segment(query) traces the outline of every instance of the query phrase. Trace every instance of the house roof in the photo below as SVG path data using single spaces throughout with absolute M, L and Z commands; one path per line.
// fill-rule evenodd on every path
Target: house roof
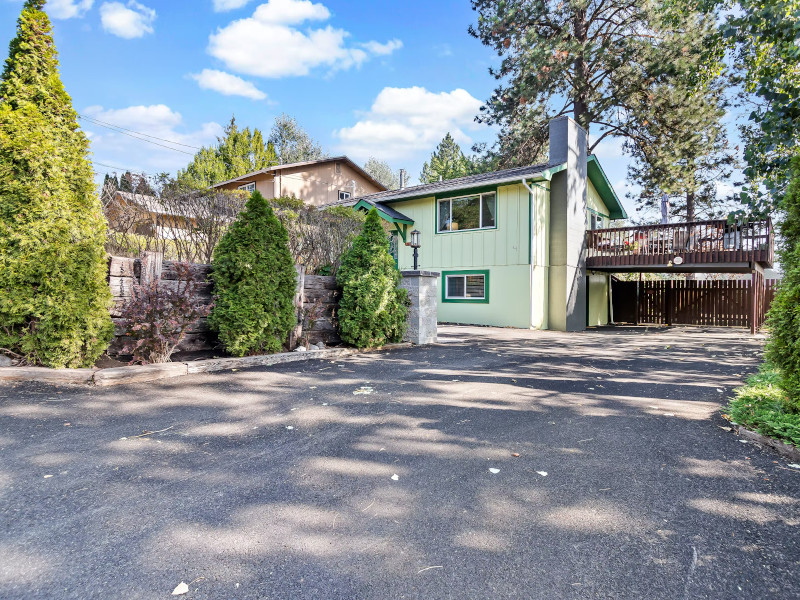
M 355 206 L 357 202 L 362 200 L 374 204 L 393 203 L 425 197 L 495 185 L 518 182 L 522 179 L 550 180 L 552 175 L 566 168 L 566 163 L 544 163 L 536 165 L 508 169 L 415 186 L 375 193 L 355 199 L 334 202 L 326 206 L 338 205 Z M 588 157 L 588 176 L 603 201 L 609 210 L 611 219 L 622 219 L 628 217 L 597 159 L 593 154 Z
M 344 162 L 381 190 L 386 190 L 386 187 L 374 178 L 361 167 L 346 156 L 337 156 L 315 160 L 275 165 L 256 171 L 245 174 L 235 178 L 212 185 L 212 189 L 225 185 L 242 181 L 253 177 L 257 175 L 283 170 L 313 165 L 323 164 L 331 162 Z
M 357 210 L 361 209 L 368 210 L 372 208 L 376 208 L 383 219 L 388 222 L 409 225 L 413 225 L 414 223 L 413 219 L 396 210 L 387 204 L 376 202 L 363 198 L 359 198 L 352 207 Z

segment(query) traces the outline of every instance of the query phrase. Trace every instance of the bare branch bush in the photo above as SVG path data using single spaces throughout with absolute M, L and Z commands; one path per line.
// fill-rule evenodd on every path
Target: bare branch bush
M 109 228 L 106 250 L 110 255 L 136 257 L 147 251 L 161 252 L 166 260 L 211 264 L 214 249 L 228 228 L 245 206 L 247 195 L 241 191 L 203 190 L 191 189 L 165 177 L 153 178 L 134 176 L 137 182 L 145 182 L 134 186 L 134 191 L 122 191 L 109 182 L 102 188 L 101 197 Z M 288 232 L 290 251 L 296 263 L 304 265 L 309 274 L 335 274 L 343 255 L 362 228 L 364 216 L 348 207 L 316 208 L 294 198 L 277 198 L 270 201 L 275 213 Z

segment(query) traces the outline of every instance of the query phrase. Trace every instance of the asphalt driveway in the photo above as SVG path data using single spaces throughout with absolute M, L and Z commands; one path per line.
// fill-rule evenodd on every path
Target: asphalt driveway
M 718 414 L 727 394 L 757 367 L 763 341 L 736 330 L 623 330 L 565 334 L 504 329 L 443 327 L 441 345 L 302 364 L 205 375 L 113 388 L 0 385 L 0 599 L 166 599 L 182 580 L 190 585 L 186 598 L 455 599 L 480 598 L 782 599 L 800 597 L 800 473 L 775 454 L 738 440 Z

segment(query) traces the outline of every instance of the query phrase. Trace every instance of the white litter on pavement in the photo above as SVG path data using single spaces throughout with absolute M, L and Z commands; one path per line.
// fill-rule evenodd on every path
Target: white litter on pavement
M 537 471 L 537 475 L 538 474 L 542 476 L 545 477 L 549 474 L 545 471 Z
M 394 481 L 398 481 L 399 479 L 399 475 L 395 474 L 394 473 L 391 477 L 392 480 Z
M 495 474 L 499 473 L 500 471 L 499 469 L 495 468 L 489 468 L 489 472 Z
M 175 596 L 187 594 L 189 592 L 189 588 L 187 584 L 184 582 L 182 582 L 173 590 L 172 595 Z

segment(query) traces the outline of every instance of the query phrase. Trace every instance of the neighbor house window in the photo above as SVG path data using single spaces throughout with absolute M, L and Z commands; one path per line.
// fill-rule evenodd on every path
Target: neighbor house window
M 496 228 L 496 196 L 493 192 L 456 198 L 443 199 L 438 201 L 438 232 L 484 229 Z
M 240 190 L 253 193 L 256 190 L 256 186 L 255 182 L 251 182 L 242 185 L 237 188 Z
M 443 296 L 443 301 L 448 302 L 453 302 L 457 301 L 464 302 L 488 302 L 489 298 L 488 292 L 489 276 L 488 271 L 461 271 L 449 272 L 445 271 L 443 274 L 444 279 Z
M 351 198 L 351 193 L 346 191 L 340 190 L 338 192 L 338 198 L 340 201 L 347 200 Z

